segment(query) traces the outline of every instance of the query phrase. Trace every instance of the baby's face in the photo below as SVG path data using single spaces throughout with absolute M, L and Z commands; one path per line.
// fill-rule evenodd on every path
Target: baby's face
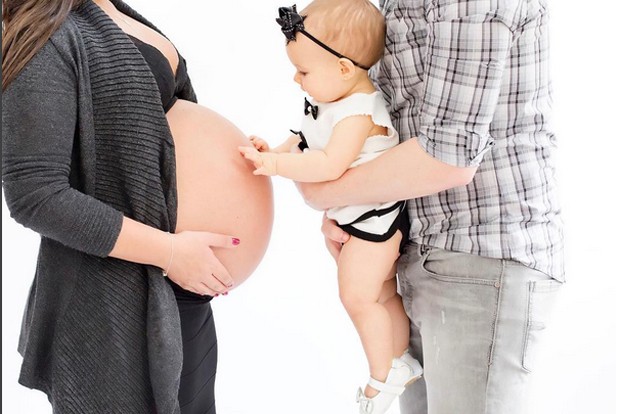
M 302 89 L 318 102 L 331 102 L 336 101 L 341 98 L 347 93 L 348 89 L 343 79 L 338 57 L 328 52 L 313 42 L 301 33 L 298 33 L 295 41 L 291 41 L 287 46 L 287 53 L 290 60 L 296 70 L 294 77 L 294 81 L 298 83 Z

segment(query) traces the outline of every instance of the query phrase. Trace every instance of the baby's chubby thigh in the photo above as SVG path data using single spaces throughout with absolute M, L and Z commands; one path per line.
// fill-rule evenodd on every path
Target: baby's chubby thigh
M 338 262 L 338 274 L 339 292 L 341 301 L 349 313 L 354 312 L 356 308 L 365 306 L 369 303 L 376 303 L 380 301 L 386 280 L 390 282 L 394 275 L 395 264 L 399 254 L 399 247 L 402 236 L 398 230 L 391 238 L 383 242 L 375 242 L 361 239 L 353 236 L 343 245 Z

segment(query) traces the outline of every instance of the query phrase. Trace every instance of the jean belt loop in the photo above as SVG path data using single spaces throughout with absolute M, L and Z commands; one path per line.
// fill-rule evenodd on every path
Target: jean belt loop
M 418 244 L 418 252 L 419 256 L 423 256 L 429 249 L 427 245 L 423 244 Z

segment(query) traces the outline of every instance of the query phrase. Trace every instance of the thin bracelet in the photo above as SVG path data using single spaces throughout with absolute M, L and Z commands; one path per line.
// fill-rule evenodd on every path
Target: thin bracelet
M 162 272 L 164 277 L 167 277 L 173 261 L 174 253 L 174 235 L 171 233 L 167 233 L 170 235 L 171 247 L 171 253 L 169 263 L 166 269 Z

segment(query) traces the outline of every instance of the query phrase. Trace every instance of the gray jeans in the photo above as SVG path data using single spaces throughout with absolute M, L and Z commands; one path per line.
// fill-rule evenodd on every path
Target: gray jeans
M 406 389 L 400 400 L 401 414 L 518 414 L 531 412 L 528 406 L 528 389 L 545 328 L 562 284 L 540 272 L 513 261 L 488 258 L 412 244 L 408 244 L 398 263 L 399 286 L 405 308 L 411 322 L 410 351 L 424 366 L 424 377 Z

